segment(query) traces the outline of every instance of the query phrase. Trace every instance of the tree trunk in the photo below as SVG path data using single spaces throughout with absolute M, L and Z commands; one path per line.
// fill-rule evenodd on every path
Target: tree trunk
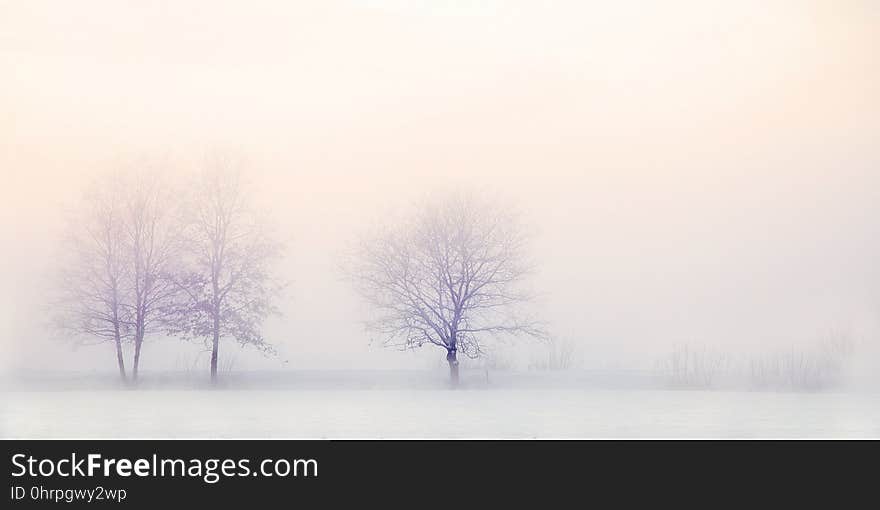
M 138 378 L 139 366 L 139 361 L 142 342 L 142 337 L 141 339 L 140 334 L 136 334 L 135 341 L 135 348 L 133 361 L 132 372 L 132 381 L 136 382 Z
M 132 382 L 137 382 L 139 370 L 139 362 L 141 349 L 145 333 L 144 328 L 144 318 L 140 308 L 141 306 L 139 302 L 136 306 L 137 306 L 135 321 L 135 347 L 132 370 Z
M 456 355 L 456 350 L 455 345 L 447 350 L 447 354 L 446 358 L 449 365 L 450 371 L 450 381 L 453 388 L 457 387 L 459 383 L 459 364 Z
M 123 352 L 121 344 L 121 339 L 118 325 L 115 325 L 114 338 L 115 342 L 116 351 L 118 367 L 121 379 L 124 381 L 126 380 L 126 374 L 125 370 Z
M 213 325 L 213 333 L 212 350 L 210 372 L 211 370 L 211 382 L 216 384 L 217 377 L 218 359 L 219 337 L 219 315 L 215 313 Z

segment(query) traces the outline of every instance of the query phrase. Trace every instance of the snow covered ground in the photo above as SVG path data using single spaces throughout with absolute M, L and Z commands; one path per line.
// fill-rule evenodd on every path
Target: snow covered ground
M 464 389 L 449 391 L 441 373 L 412 371 L 384 373 L 330 372 L 301 373 L 280 378 L 251 376 L 228 377 L 224 388 L 214 389 L 153 375 L 137 390 L 114 387 L 94 378 L 63 378 L 3 385 L 0 404 L 0 437 L 106 437 L 265 438 L 661 438 L 671 437 L 766 438 L 880 438 L 880 393 L 873 391 L 834 393 L 662 390 L 652 388 L 648 378 L 610 374 L 579 374 L 562 377 L 554 374 L 490 375 L 471 373 Z

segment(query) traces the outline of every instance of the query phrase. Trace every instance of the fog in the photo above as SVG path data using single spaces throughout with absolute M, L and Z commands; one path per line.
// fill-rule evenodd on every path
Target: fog
M 532 247 L 540 311 L 553 335 L 574 341 L 584 368 L 647 368 L 668 355 L 673 345 L 687 343 L 744 355 L 813 346 L 832 330 L 854 339 L 858 373 L 877 373 L 880 338 L 880 144 L 879 9 L 870 1 L 474 2 L 335 1 L 311 2 L 55 2 L 0 2 L 0 229 L 0 355 L 7 370 L 113 371 L 111 348 L 78 346 L 49 332 L 44 318 L 63 222 L 89 181 L 127 158 L 148 155 L 166 157 L 170 173 L 184 175 L 213 147 L 232 147 L 246 157 L 248 175 L 288 246 L 279 273 L 291 283 L 265 333 L 280 353 L 272 358 L 229 344 L 236 370 L 429 368 L 443 361 L 441 351 L 430 346 L 406 353 L 383 349 L 363 329 L 365 307 L 339 274 L 339 259 L 358 233 L 441 190 L 464 189 L 516 203 L 535 234 Z M 198 362 L 202 345 L 151 337 L 142 362 L 148 371 L 178 370 Z M 528 359 L 532 341 L 507 347 Z

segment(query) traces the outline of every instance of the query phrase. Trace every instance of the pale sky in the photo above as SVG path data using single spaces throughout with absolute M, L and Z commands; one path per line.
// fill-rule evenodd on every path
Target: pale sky
M 284 2 L 178 1 L 159 2 L 0 0 L 0 245 L 4 262 L 0 270 L 0 340 L 8 365 L 103 366 L 104 350 L 59 348 L 51 357 L 37 320 L 65 207 L 75 202 L 89 178 L 131 154 L 166 154 L 176 171 L 186 171 L 208 146 L 234 146 L 247 155 L 251 175 L 290 244 L 281 272 L 293 282 L 283 318 L 272 321 L 267 330 L 289 365 L 241 352 L 242 367 L 411 366 L 413 358 L 371 347 L 358 323 L 364 310 L 336 272 L 336 257 L 350 238 L 385 212 L 403 207 L 435 188 L 469 187 L 518 202 L 538 232 L 534 250 L 540 270 L 532 284 L 544 294 L 540 306 L 555 333 L 577 339 L 585 359 L 596 364 L 642 363 L 668 350 L 673 342 L 691 341 L 747 350 L 814 342 L 823 331 L 839 327 L 876 346 L 880 337 L 880 70 L 880 7 L 872 1 L 462 1 L 344 1 Z M 143 356 L 146 369 L 172 368 L 182 354 L 176 343 L 162 342 Z

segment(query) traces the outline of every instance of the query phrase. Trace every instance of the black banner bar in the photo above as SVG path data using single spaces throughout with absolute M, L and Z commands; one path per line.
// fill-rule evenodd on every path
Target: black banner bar
M 722 502 L 738 501 L 763 506 L 772 500 L 787 506 L 797 501 L 828 502 L 836 507 L 866 495 L 872 499 L 880 450 L 876 441 L 420 441 L 179 440 L 10 440 L 1 442 L 7 483 L 4 508 L 24 508 L 36 506 L 153 508 L 209 505 L 227 509 L 230 505 L 289 508 L 304 504 L 334 507 L 345 504 L 417 507 L 427 502 L 469 507 L 476 503 L 493 505 L 531 502 L 568 507 L 591 505 L 610 497 L 619 507 L 641 504 L 713 507 Z

